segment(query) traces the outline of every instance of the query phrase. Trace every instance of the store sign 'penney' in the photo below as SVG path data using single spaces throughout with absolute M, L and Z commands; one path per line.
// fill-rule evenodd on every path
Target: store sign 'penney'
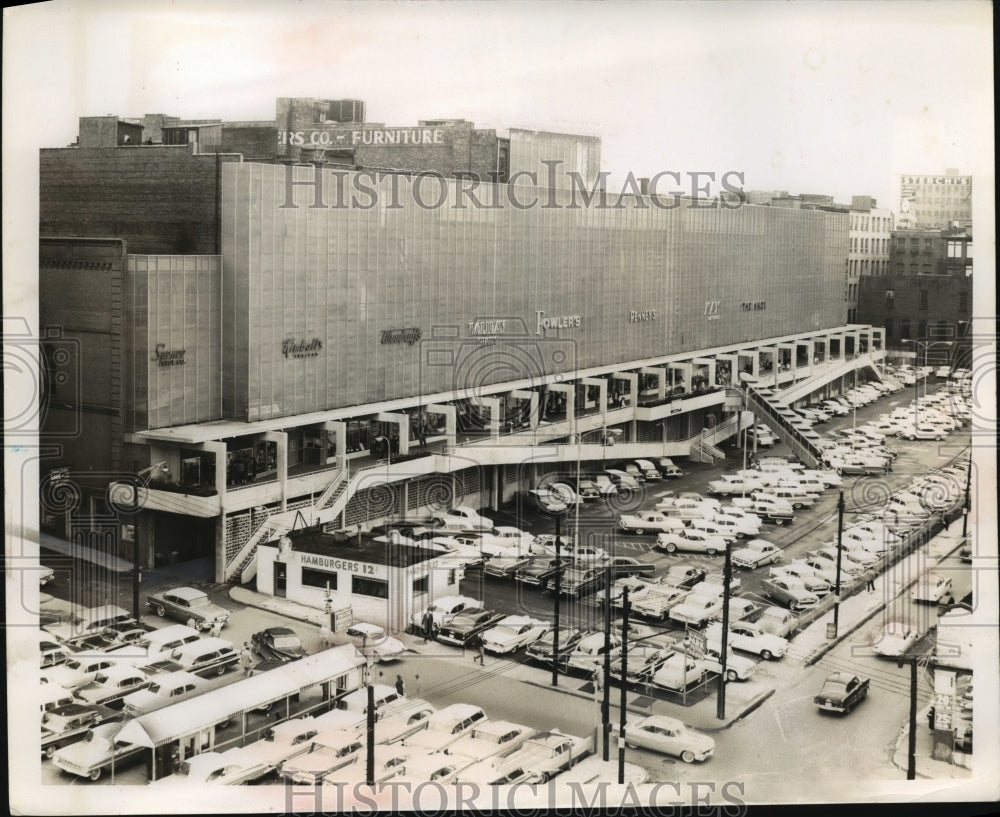
M 362 575 L 376 575 L 376 565 L 311 553 L 300 553 L 300 564 L 304 567 L 313 567 L 330 571 L 340 571 L 354 573 Z
M 554 317 L 545 317 L 545 312 L 541 310 L 536 310 L 537 322 L 536 334 L 542 334 L 544 330 L 552 329 L 573 328 L 581 326 L 581 316 L 577 315 L 570 315 Z
M 296 341 L 291 338 L 286 338 L 282 344 L 282 352 L 285 358 L 293 357 L 296 358 L 313 357 L 318 356 L 323 344 L 319 338 L 314 338 L 308 342 L 304 340 Z
M 360 130 L 350 130 L 278 131 L 278 144 L 296 146 L 325 146 L 388 145 L 401 146 L 436 145 L 444 144 L 442 128 L 392 128 L 374 129 L 368 128 Z
M 153 355 L 150 359 L 157 361 L 158 365 L 162 367 L 168 366 L 185 365 L 186 349 L 174 350 L 167 350 L 166 344 L 156 344 Z
M 657 318 L 657 314 L 655 310 L 630 310 L 630 322 L 638 322 L 655 320 Z
M 411 346 L 421 339 L 421 330 L 418 328 L 404 328 L 400 329 L 393 329 L 381 330 L 381 338 L 380 343 L 383 345 L 399 343 L 404 343 Z

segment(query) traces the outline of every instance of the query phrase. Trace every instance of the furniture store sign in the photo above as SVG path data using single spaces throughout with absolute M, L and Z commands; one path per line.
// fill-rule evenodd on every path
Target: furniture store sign
M 443 128 L 387 128 L 375 129 L 368 128 L 355 130 L 278 131 L 278 145 L 321 147 L 392 146 L 420 146 L 445 144 Z

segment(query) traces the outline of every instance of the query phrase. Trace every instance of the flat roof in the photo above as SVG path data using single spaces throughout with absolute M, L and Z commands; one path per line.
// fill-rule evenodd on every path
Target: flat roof
M 316 529 L 288 534 L 293 551 L 352 559 L 373 564 L 388 565 L 395 567 L 408 567 L 446 555 L 438 551 L 408 545 L 374 541 L 372 538 L 363 536 L 360 544 L 355 537 L 346 542 L 341 538 Z

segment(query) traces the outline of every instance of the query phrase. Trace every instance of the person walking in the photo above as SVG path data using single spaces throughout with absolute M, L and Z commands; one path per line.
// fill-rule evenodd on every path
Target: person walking
M 213 624 L 209 631 L 209 636 L 215 638 L 220 637 L 223 626 L 223 622 L 221 619 L 217 619 Z
M 333 634 L 328 624 L 324 622 L 320 626 L 319 634 L 321 649 L 325 650 L 330 648 L 333 643 Z
M 249 642 L 244 642 L 243 648 L 240 654 L 240 663 L 244 673 L 244 677 L 249 677 L 252 675 L 254 659 L 250 647 Z
M 425 611 L 422 620 L 422 624 L 424 636 L 424 643 L 426 643 L 434 638 L 434 618 L 432 613 L 429 609 Z
M 875 588 L 875 571 L 872 569 L 868 569 L 866 573 L 867 584 L 867 588 L 868 592 L 874 592 Z
M 481 666 L 485 666 L 485 654 L 484 643 L 482 637 L 477 638 L 477 652 L 473 659 L 475 663 L 478 662 Z
M 401 697 L 405 697 L 405 684 L 400 674 L 397 674 L 395 682 L 395 687 L 397 694 Z

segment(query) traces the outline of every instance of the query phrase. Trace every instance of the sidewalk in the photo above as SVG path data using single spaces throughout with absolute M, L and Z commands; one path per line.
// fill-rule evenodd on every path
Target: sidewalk
M 927 725 L 927 715 L 928 707 L 924 707 L 917 712 L 917 727 L 915 747 L 915 769 L 917 778 L 942 779 L 971 777 L 971 756 L 959 751 L 954 751 L 954 763 L 936 759 L 932 757 L 933 741 L 933 734 Z M 908 768 L 909 723 L 904 723 L 900 729 L 892 760 L 893 764 L 905 772 Z

